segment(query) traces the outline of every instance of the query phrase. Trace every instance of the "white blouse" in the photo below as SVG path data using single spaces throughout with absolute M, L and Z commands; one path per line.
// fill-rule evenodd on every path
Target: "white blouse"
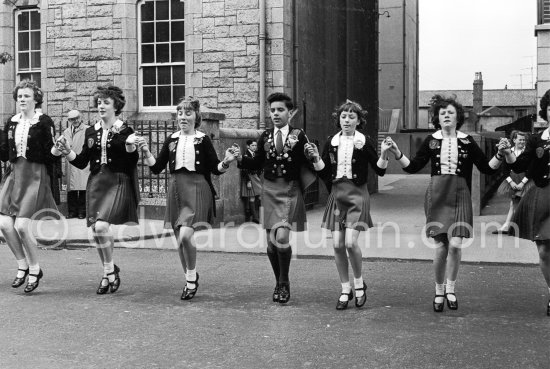
M 185 168 L 190 171 L 195 171 L 195 155 L 194 140 L 197 135 L 196 133 L 192 135 L 184 135 L 180 133 L 176 150 L 176 157 L 175 170 L 178 170 L 182 168 Z
M 340 135 L 340 143 L 338 146 L 338 159 L 336 176 L 337 180 L 339 178 L 347 177 L 348 179 L 352 179 L 352 168 L 351 164 L 354 147 L 354 136 L 348 136 Z
M 456 175 L 456 171 L 458 162 L 458 149 L 457 138 L 443 138 L 442 143 L 440 160 L 441 174 L 447 174 Z
M 15 130 L 15 143 L 16 147 L 17 157 L 22 157 L 26 158 L 27 144 L 29 129 L 33 123 L 31 123 L 32 119 L 25 119 L 21 118 L 18 123 Z

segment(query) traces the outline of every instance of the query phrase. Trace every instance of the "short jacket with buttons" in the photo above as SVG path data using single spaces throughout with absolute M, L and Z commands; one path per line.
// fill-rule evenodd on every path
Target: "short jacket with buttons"
M 218 167 L 219 161 L 215 149 L 210 138 L 202 132 L 197 131 L 194 139 L 195 157 L 195 172 L 203 175 L 208 183 L 211 190 L 214 196 L 216 195 L 211 179 L 211 174 L 219 175 L 223 173 L 218 171 Z M 169 173 L 184 172 L 188 169 L 180 168 L 177 172 L 175 168 L 176 162 L 176 155 L 178 140 L 179 142 L 180 130 L 168 136 L 164 143 L 154 165 L 150 167 L 151 173 L 160 174 L 165 168 L 168 163 Z
M 473 164 L 483 173 L 490 174 L 494 173 L 498 170 L 489 166 L 489 161 L 481 149 L 472 137 L 457 130 L 457 139 L 458 159 L 456 171 L 456 175 L 464 177 L 471 190 L 471 183 Z M 443 139 L 441 129 L 426 137 L 416 154 L 410 161 L 410 165 L 402 169 L 409 173 L 415 173 L 419 171 L 431 160 L 431 176 L 441 175 L 441 167 L 440 169 L 442 143 Z
M 352 178 L 348 178 L 357 186 L 360 186 L 367 182 L 368 176 L 368 165 L 370 164 L 378 176 L 384 176 L 386 169 L 377 166 L 378 156 L 374 145 L 369 137 L 356 130 L 354 137 L 354 145 L 351 163 Z M 324 181 L 328 191 L 331 192 L 332 182 L 336 179 L 338 162 L 338 149 L 341 132 L 333 136 L 328 137 L 328 140 L 324 147 L 321 157 L 326 166 L 318 173 Z
M 549 153 L 550 145 L 550 137 L 548 129 L 539 134 L 532 136 L 528 143 L 527 143 L 525 151 L 521 154 L 511 166 L 515 173 L 526 172 L 526 177 L 534 180 L 535 185 L 542 188 L 547 186 L 550 182 L 550 157 Z
M 51 175 L 51 166 L 55 159 L 50 151 L 54 144 L 53 140 L 54 134 L 54 124 L 51 118 L 44 114 L 38 116 L 38 121 L 30 126 L 28 133 L 26 153 L 26 160 L 47 165 L 49 174 Z M 8 120 L 4 127 L 0 141 L 0 160 L 5 161 L 15 162 L 17 158 L 17 151 L 15 139 L 15 132 L 19 119 L 19 113 Z
M 108 131 L 106 150 L 107 160 L 106 164 L 112 172 L 124 173 L 130 176 L 134 175 L 139 157 L 137 150 L 131 153 L 126 152 L 126 140 L 134 131 L 126 123 L 116 124 Z M 91 175 L 98 173 L 101 167 L 101 153 L 102 126 L 101 122 L 97 122 L 96 124 L 86 129 L 83 147 L 81 152 L 70 163 L 80 169 L 85 169 L 89 162 Z
M 283 149 L 281 153 L 277 153 L 275 146 L 274 128 L 266 129 L 260 136 L 258 140 L 258 147 L 254 157 L 247 157 L 243 156 L 241 161 L 238 166 L 243 169 L 254 170 L 263 170 L 264 178 L 268 180 L 274 180 L 277 178 L 283 178 L 287 181 L 296 180 L 300 179 L 300 171 L 303 164 L 311 166 L 304 154 L 304 146 L 307 141 L 306 136 L 302 129 L 294 128 L 289 125 L 289 132 L 283 145 Z

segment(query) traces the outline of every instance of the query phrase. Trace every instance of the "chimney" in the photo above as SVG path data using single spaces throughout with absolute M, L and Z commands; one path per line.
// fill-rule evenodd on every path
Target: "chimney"
M 475 79 L 473 83 L 473 111 L 477 114 L 481 113 L 483 110 L 483 86 L 482 73 L 480 72 L 476 72 L 475 75 Z

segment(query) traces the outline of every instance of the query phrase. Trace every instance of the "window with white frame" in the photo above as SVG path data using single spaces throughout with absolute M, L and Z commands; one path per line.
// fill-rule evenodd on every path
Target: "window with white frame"
M 185 50 L 184 27 L 184 2 L 180 0 L 147 0 L 138 2 L 138 16 L 139 92 L 140 106 L 144 111 L 151 110 L 171 110 L 185 94 Z
M 41 74 L 41 46 L 40 23 L 40 12 L 36 9 L 26 9 L 15 12 L 16 24 L 16 72 L 18 80 L 31 80 L 36 81 L 40 86 Z

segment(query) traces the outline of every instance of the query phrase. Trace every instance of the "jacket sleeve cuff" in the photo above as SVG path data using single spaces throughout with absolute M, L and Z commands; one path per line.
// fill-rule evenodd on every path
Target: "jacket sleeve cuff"
M 150 156 L 144 159 L 144 163 L 149 166 L 153 166 L 156 162 L 156 160 L 153 156 L 153 155 Z
M 522 183 L 524 183 L 524 184 L 528 182 L 529 180 L 529 178 L 525 177 L 522 179 Z
M 511 177 L 507 177 L 506 180 L 509 184 L 512 182 L 512 178 Z
M 386 158 L 386 160 L 381 157 L 380 157 L 377 162 L 377 166 L 382 169 L 386 169 L 388 166 L 388 162 L 389 162 Z
M 404 168 L 408 167 L 410 164 L 410 160 L 404 155 L 402 155 L 400 159 L 398 161 L 400 165 Z
M 499 160 L 495 155 L 489 162 L 489 166 L 493 169 L 495 169 L 499 168 L 502 162 L 503 161 Z
M 69 161 L 73 161 L 76 157 L 77 155 L 72 149 L 69 154 L 66 157 L 66 159 Z
M 223 161 L 222 161 L 218 164 L 217 169 L 218 171 L 222 173 L 226 172 L 229 167 L 230 166 L 225 166 L 223 165 Z
M 324 169 L 325 165 L 324 161 L 321 159 L 318 160 L 320 161 L 313 163 L 313 166 L 316 171 L 320 171 Z
M 62 155 L 62 152 L 59 150 L 58 150 L 56 146 L 52 146 L 51 150 L 51 154 L 57 157 Z

